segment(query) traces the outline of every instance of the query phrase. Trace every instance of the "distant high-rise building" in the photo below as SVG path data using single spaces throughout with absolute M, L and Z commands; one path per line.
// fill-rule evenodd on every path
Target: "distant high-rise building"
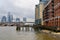
M 6 16 L 3 16 L 1 20 L 1 22 L 6 22 Z
M 13 15 L 11 15 L 11 20 L 13 23 Z
M 13 22 L 13 15 L 10 14 L 10 12 L 8 12 L 8 22 Z
M 23 21 L 26 22 L 26 18 L 24 16 Z
M 18 18 L 16 18 L 16 22 L 20 22 L 20 19 Z

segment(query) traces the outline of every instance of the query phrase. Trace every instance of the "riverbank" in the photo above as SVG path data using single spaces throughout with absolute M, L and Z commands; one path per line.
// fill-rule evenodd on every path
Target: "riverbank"
M 53 37 L 59 40 L 60 38 L 60 32 L 55 32 L 47 30 L 41 30 L 42 34 L 43 33 L 49 34 L 48 35 Z

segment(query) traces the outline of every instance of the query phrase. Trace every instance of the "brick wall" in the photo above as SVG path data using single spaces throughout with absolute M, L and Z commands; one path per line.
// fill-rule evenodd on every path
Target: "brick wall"
M 58 26 L 56 27 L 60 26 L 60 0 L 52 0 L 54 1 L 50 0 L 52 1 L 45 7 L 43 17 L 44 21 L 44 25 L 49 26 Z M 53 4 L 54 4 L 54 5 L 53 6 Z

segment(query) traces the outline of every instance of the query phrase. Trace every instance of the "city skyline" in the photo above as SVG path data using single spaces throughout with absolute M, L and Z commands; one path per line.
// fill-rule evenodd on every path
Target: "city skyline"
M 34 18 L 35 16 L 34 17 L 35 13 L 34 10 L 35 12 L 35 7 L 34 7 L 36 3 L 37 5 L 39 0 L 32 0 L 34 1 L 30 0 L 25 0 L 27 1 L 23 0 L 0 0 L 0 20 L 3 15 L 7 15 L 8 12 L 11 12 L 14 16 L 15 17 L 21 17 Z M 32 15 L 31 16 L 31 14 L 32 14 Z
M 4 17 L 4 15 L 7 16 L 8 12 L 11 12 L 12 16 L 13 14 L 15 19 L 16 17 L 20 18 L 24 18 L 23 17 L 34 19 L 35 17 L 35 5 L 39 3 L 39 0 L 32 0 L 34 1 L 30 0 L 25 0 L 27 1 L 21 0 L 0 0 L 0 21 L 3 15 Z M 32 14 L 32 15 L 31 16 L 31 14 Z
M 8 16 L 2 16 L 1 20 L 0 21 L 1 22 L 15 22 L 19 21 L 22 22 L 26 21 L 29 22 L 34 22 L 34 19 L 30 18 L 22 17 L 23 18 L 15 17 L 17 18 L 12 17 L 15 15 L 12 15 L 9 11 L 7 15 Z M 31 20 L 32 20 L 33 21 L 31 21 Z

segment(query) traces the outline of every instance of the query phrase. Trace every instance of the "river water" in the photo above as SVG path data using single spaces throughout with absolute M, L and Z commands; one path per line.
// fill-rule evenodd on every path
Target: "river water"
M 44 33 L 41 33 L 36 31 L 36 32 L 32 30 L 31 27 L 30 30 L 28 31 L 27 30 L 24 29 L 24 30 L 16 31 L 16 27 L 9 27 L 8 25 L 7 27 L 0 27 L 0 40 L 58 40 L 56 38 L 50 36 Z M 26 30 L 24 31 L 24 30 Z M 22 28 L 21 29 L 22 29 Z M 32 30 L 32 31 L 31 30 Z

